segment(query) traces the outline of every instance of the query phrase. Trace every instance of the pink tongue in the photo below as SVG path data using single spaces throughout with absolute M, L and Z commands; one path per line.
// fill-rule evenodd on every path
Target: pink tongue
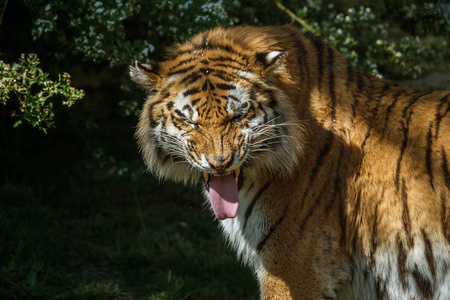
M 236 182 L 234 177 L 230 174 L 231 175 L 217 176 L 212 176 L 211 174 L 209 185 L 210 183 L 210 188 L 209 192 L 210 200 L 213 210 L 216 216 L 219 220 L 223 220 L 227 218 L 234 218 L 237 213 L 239 203 L 238 202 L 238 190 Z

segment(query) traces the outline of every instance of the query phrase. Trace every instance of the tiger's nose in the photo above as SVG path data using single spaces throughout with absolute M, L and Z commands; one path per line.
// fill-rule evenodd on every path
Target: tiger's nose
M 223 172 L 224 171 L 231 165 L 232 161 L 232 155 L 228 156 L 230 157 L 216 156 L 218 157 L 212 157 L 212 159 L 208 159 L 208 162 L 212 168 L 213 168 L 219 172 Z

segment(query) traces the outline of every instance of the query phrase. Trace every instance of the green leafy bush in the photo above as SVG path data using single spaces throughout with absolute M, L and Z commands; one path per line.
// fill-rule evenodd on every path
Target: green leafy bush
M 25 121 L 33 127 L 37 127 L 44 132 L 49 128 L 54 126 L 54 120 L 53 103 L 49 100 L 59 95 L 64 97 L 62 104 L 69 107 L 84 96 L 84 92 L 75 88 L 70 86 L 70 75 L 66 73 L 58 75 L 58 81 L 53 81 L 48 78 L 49 74 L 44 72 L 38 67 L 39 61 L 37 55 L 22 55 L 18 63 L 7 64 L 0 60 L 0 103 L 5 105 L 10 99 L 10 93 L 14 94 L 19 103 L 18 110 L 13 113 L 13 116 L 20 118 L 14 124 L 15 128 Z
M 324 37 L 351 61 L 353 65 L 367 72 L 380 76 L 386 74 L 393 78 L 404 77 L 416 78 L 422 74 L 424 64 L 430 65 L 435 62 L 440 63 L 445 60 L 449 61 L 450 53 L 447 39 L 441 38 L 426 40 L 414 30 L 415 26 L 423 28 L 432 27 L 434 32 L 430 29 L 426 32 L 438 35 L 449 31 L 450 21 L 431 13 L 437 11 L 444 10 L 445 6 L 432 3 L 423 3 L 420 7 L 425 11 L 421 12 L 423 16 L 430 16 L 422 19 L 417 18 L 419 6 L 412 4 L 399 8 L 398 14 L 409 10 L 408 14 L 402 15 L 397 21 L 411 20 L 415 16 L 415 20 L 409 29 L 413 31 L 412 35 L 393 26 L 393 20 L 369 7 L 363 6 L 356 8 L 350 8 L 345 11 L 339 11 L 333 3 L 324 6 L 322 1 L 307 1 L 308 5 L 297 10 L 297 15 L 309 24 L 313 32 Z M 392 14 L 391 18 L 398 15 Z

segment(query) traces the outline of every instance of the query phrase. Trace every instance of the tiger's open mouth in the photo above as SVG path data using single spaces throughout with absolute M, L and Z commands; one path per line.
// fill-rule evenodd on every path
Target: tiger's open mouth
M 203 178 L 209 186 L 209 197 L 212 208 L 216 216 L 220 221 L 228 218 L 234 218 L 237 214 L 239 204 L 238 183 L 240 171 L 238 168 L 225 174 L 218 174 L 202 173 Z

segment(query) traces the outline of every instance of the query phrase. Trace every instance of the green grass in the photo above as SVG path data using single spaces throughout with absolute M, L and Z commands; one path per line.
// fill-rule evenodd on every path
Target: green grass
M 93 142 L 94 138 L 85 139 L 71 133 L 45 135 L 23 129 L 2 132 L 0 144 L 9 146 L 0 151 L 2 174 L 0 186 L 0 299 L 149 299 L 257 299 L 258 288 L 251 272 L 238 261 L 223 239 L 212 215 L 203 208 L 203 200 L 196 189 L 181 187 L 172 183 L 159 184 L 155 179 L 143 172 L 143 166 L 132 144 L 133 154 L 126 162 L 123 158 L 131 154 L 124 150 L 124 155 L 106 140 Z M 101 155 L 94 155 L 97 145 L 106 151 Z M 130 139 L 124 143 L 135 143 Z M 118 175 L 121 168 L 125 171 Z

